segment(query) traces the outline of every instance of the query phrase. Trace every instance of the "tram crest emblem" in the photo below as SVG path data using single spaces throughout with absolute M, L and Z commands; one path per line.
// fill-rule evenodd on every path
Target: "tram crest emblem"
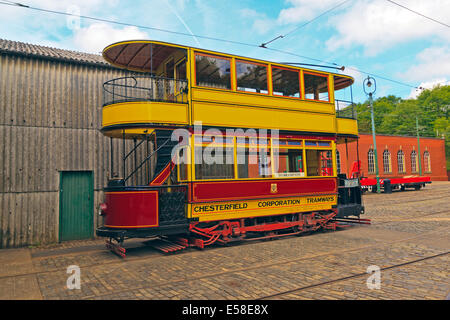
M 273 184 L 271 184 L 271 193 L 277 193 L 278 192 L 277 188 L 277 184 L 275 183 Z

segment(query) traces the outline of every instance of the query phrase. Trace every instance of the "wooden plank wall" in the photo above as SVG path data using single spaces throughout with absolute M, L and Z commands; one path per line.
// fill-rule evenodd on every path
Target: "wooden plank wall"
M 99 130 L 101 126 L 101 110 L 103 98 L 102 85 L 106 80 L 127 75 L 127 71 L 104 67 L 54 61 L 35 58 L 10 55 L 1 53 L 0 59 L 0 244 L 1 248 L 58 242 L 59 200 L 59 170 L 91 170 L 94 174 L 94 228 L 102 224 L 102 220 L 98 214 L 98 207 L 103 199 L 102 189 L 106 184 L 110 170 L 110 139 L 103 136 Z M 120 140 L 114 139 L 114 171 L 122 173 L 122 144 Z M 132 141 L 125 145 L 129 151 L 132 147 Z

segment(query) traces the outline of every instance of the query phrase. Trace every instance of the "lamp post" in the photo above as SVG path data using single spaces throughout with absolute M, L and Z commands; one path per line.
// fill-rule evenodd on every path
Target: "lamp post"
M 371 118 L 372 130 L 374 150 L 375 160 L 375 169 L 377 185 L 377 193 L 381 193 L 380 179 L 379 175 L 378 158 L 376 140 L 375 125 L 374 120 L 373 99 L 372 95 L 375 93 L 376 89 L 376 83 L 375 79 L 369 76 L 364 80 L 363 84 L 364 92 L 369 96 L 369 100 L 371 111 Z
M 417 134 L 418 150 L 418 158 L 419 172 L 419 176 L 422 176 L 421 156 L 420 143 L 419 127 L 418 122 L 418 118 L 416 115 L 416 130 Z

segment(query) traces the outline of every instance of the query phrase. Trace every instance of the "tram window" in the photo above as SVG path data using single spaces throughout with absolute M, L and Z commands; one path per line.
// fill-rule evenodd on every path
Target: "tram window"
M 186 78 L 186 60 L 185 57 L 182 61 L 177 63 L 175 71 L 176 79 L 181 80 L 185 80 Z
M 233 158 L 234 148 L 230 147 L 222 147 L 200 146 L 195 146 L 195 176 L 197 180 L 208 179 L 234 179 L 234 160 Z
M 185 152 L 187 153 L 188 151 L 188 149 L 184 148 L 179 151 L 178 159 L 179 163 L 178 165 L 179 169 L 179 179 L 180 181 L 184 181 L 188 179 L 188 163 L 187 158 Z
M 270 150 L 265 148 L 249 147 L 238 147 L 237 152 L 237 156 L 238 178 L 254 178 L 271 177 L 270 154 Z
M 322 147 L 327 146 L 329 147 L 330 146 L 330 142 L 328 141 L 318 141 L 318 146 Z
M 288 149 L 279 149 L 278 156 L 274 152 L 274 165 L 275 177 L 304 177 L 303 158 L 302 150 Z
M 267 66 L 263 65 L 240 61 L 236 61 L 236 73 L 237 89 L 241 91 L 261 93 L 268 94 L 267 83 Z
M 308 146 L 317 146 L 317 141 L 311 141 L 307 140 L 306 142 L 305 140 L 305 145 Z
M 295 146 L 299 147 L 302 146 L 302 141 L 300 140 L 289 140 L 281 139 L 279 140 L 278 141 L 278 145 L 283 146 L 287 146 L 285 145 L 291 146 Z M 276 143 L 276 140 L 274 140 L 274 143 Z
M 229 59 L 210 56 L 203 55 L 197 53 L 195 57 L 196 61 L 196 85 L 201 86 L 226 89 L 231 89 L 230 66 L 230 61 Z
M 333 176 L 332 154 L 331 150 L 306 150 L 306 158 L 307 172 L 308 176 Z
M 170 78 L 174 78 L 174 61 L 172 57 L 165 65 L 165 77 Z
M 305 96 L 306 99 L 324 101 L 329 101 L 328 80 L 327 76 L 312 74 L 304 72 L 304 76 Z
M 300 89 L 299 72 L 297 71 L 278 68 L 272 67 L 273 94 L 275 95 L 300 98 Z

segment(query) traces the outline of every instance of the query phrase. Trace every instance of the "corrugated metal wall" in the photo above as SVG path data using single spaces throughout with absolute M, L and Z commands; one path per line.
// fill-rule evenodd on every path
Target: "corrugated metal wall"
M 102 189 L 105 185 L 110 171 L 110 140 L 102 135 L 99 130 L 101 126 L 102 84 L 107 80 L 129 74 L 125 71 L 109 68 L 9 55 L 0 54 L 0 219 L 0 248 L 47 243 L 58 241 L 59 195 L 59 171 L 68 170 L 92 170 L 94 174 L 94 228 L 102 224 L 97 213 L 99 204 L 103 201 Z M 115 138 L 114 170 L 121 172 L 122 142 Z M 128 142 L 126 148 L 131 151 L 132 142 Z

